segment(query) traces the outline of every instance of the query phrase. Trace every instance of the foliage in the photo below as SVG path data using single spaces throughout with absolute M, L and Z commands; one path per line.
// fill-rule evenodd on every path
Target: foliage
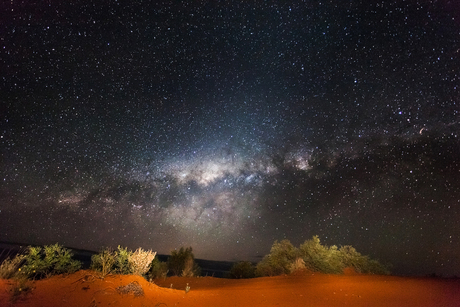
M 290 264 L 289 269 L 290 273 L 300 270 L 306 269 L 305 261 L 300 257 L 299 257 L 295 259 L 295 261 Z
M 255 267 L 251 262 L 247 261 L 242 261 L 234 264 L 230 270 L 229 276 L 230 278 L 239 279 L 254 278 L 255 276 Z
M 358 273 L 374 274 L 378 274 L 385 275 L 390 273 L 388 268 L 381 264 L 377 260 L 373 260 L 366 256 L 362 255 L 358 252 L 352 246 L 344 246 L 340 249 L 342 261 L 346 267 L 350 267 L 355 269 Z
M 131 274 L 144 275 L 149 269 L 151 262 L 155 258 L 156 252 L 149 251 L 145 251 L 141 248 L 138 248 L 135 252 L 129 251 L 119 245 L 117 251 L 114 251 L 109 248 L 105 249 L 98 254 L 92 256 L 92 261 L 91 268 L 100 272 L 103 278 L 109 274 L 113 273 L 116 274 L 123 274 L 127 275 Z
M 165 262 L 161 262 L 157 257 L 155 258 L 154 258 L 150 265 L 149 270 L 147 273 L 147 279 L 152 280 L 150 279 L 162 278 L 166 278 L 169 271 L 168 270 L 168 264 Z
M 266 276 L 275 276 L 279 274 L 277 271 L 276 273 L 274 269 L 270 264 L 270 260 L 269 255 L 265 255 L 261 261 L 256 265 L 255 275 L 259 277 Z
M 194 256 L 191 247 L 186 248 L 182 247 L 178 250 L 180 251 L 174 250 L 172 251 L 170 256 L 168 259 L 168 268 L 171 273 L 176 276 L 184 276 L 191 277 L 200 275 L 201 270 L 194 260 Z
M 25 256 L 19 254 L 12 258 L 8 257 L 1 263 L 0 268 L 0 278 L 3 279 L 10 279 L 14 277 L 18 274 L 18 270 L 24 260 Z
M 131 252 L 126 249 L 128 248 L 122 248 L 119 244 L 118 249 L 115 253 L 115 258 L 116 260 L 114 264 L 115 268 L 114 269 L 114 271 L 119 274 L 126 275 L 130 275 L 132 270 L 130 262 L 130 258 L 132 254 Z
M 44 246 L 44 250 L 40 247 L 30 247 L 28 252 L 24 258 L 25 264 L 18 270 L 28 278 L 38 279 L 60 274 L 73 273 L 80 269 L 81 263 L 78 261 L 72 259 L 73 255 L 70 250 L 63 247 L 58 244 L 52 245 Z
M 292 265 L 298 257 L 299 253 L 298 249 L 291 244 L 289 240 L 285 239 L 280 242 L 275 241 L 271 249 L 270 254 L 264 257 L 261 262 L 257 265 L 256 270 L 256 276 L 272 276 L 284 274 L 289 274 L 291 271 Z
M 143 275 L 147 273 L 149 269 L 151 263 L 155 257 L 156 253 L 151 251 L 153 250 L 145 251 L 141 248 L 139 248 L 134 252 L 130 253 L 129 258 L 129 265 L 133 274 L 139 275 Z
M 32 290 L 32 286 L 30 281 L 24 276 L 19 276 L 16 278 L 14 278 L 9 290 L 11 296 L 10 299 L 11 303 L 14 304 L 19 300 L 25 298 L 26 295 Z
M 103 250 L 98 254 L 96 254 L 91 257 L 91 269 L 95 270 L 100 272 L 102 276 L 101 277 L 103 278 L 114 271 L 116 262 L 117 262 L 117 253 L 111 249 L 107 248 Z
M 322 273 L 337 274 L 343 273 L 344 268 L 351 267 L 360 273 L 373 274 L 388 274 L 390 273 L 387 267 L 381 264 L 376 260 L 371 260 L 368 256 L 364 256 L 359 253 L 351 246 L 344 246 L 339 249 L 334 245 L 330 247 L 321 245 L 320 240 L 318 236 L 315 236 L 310 240 L 305 241 L 297 250 L 287 239 L 280 242 L 275 241 L 272 247 L 269 255 L 267 255 L 257 264 L 256 271 L 256 276 L 272 276 L 290 273 L 296 270 L 305 268 Z
M 331 247 L 324 246 L 320 244 L 320 240 L 318 236 L 313 236 L 313 238 L 304 242 L 300 247 L 300 252 L 301 256 L 304 261 L 307 268 L 313 271 L 316 271 L 324 273 L 331 273 L 335 274 L 342 273 L 345 266 L 341 259 L 340 253 L 335 245 Z

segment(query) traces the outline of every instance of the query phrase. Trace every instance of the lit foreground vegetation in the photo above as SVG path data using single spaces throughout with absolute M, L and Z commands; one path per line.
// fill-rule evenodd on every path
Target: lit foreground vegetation
M 270 254 L 266 255 L 255 267 L 249 262 L 241 262 L 234 265 L 229 273 L 232 278 L 248 278 L 262 276 L 273 276 L 285 274 L 289 274 L 297 270 L 305 269 L 322 273 L 333 274 L 341 274 L 345 268 L 353 268 L 357 273 L 372 274 L 378 274 L 385 275 L 390 273 L 388 267 L 381 264 L 376 260 L 371 259 L 367 256 L 362 255 L 351 246 L 344 246 L 338 249 L 335 245 L 328 247 L 320 244 L 319 236 L 314 236 L 311 240 L 307 240 L 297 248 L 292 245 L 289 240 L 275 241 L 271 249 Z
M 292 245 L 289 240 L 275 241 L 270 252 L 256 265 L 246 261 L 237 263 L 230 269 L 229 278 L 248 278 L 289 274 L 297 270 L 304 269 L 323 273 L 340 274 L 346 267 L 353 268 L 357 273 L 374 274 L 389 274 L 388 268 L 377 261 L 362 255 L 350 246 L 344 246 L 340 248 L 333 246 L 329 247 L 321 245 L 318 237 L 314 236 L 311 240 L 307 240 L 297 248 Z M 201 270 L 195 262 L 191 246 L 172 251 L 166 262 L 162 262 L 156 257 L 156 252 L 148 251 L 139 248 L 135 251 L 131 251 L 120 246 L 115 250 L 107 248 L 91 257 L 91 268 L 102 279 L 110 274 L 139 275 L 149 280 L 171 276 L 177 276 L 190 277 L 199 276 Z M 26 253 L 4 260 L 0 266 L 0 279 L 14 279 L 16 284 L 12 291 L 13 298 L 22 296 L 32 288 L 27 281 L 46 278 L 60 274 L 71 274 L 81 269 L 81 262 L 74 260 L 72 252 L 58 244 L 41 247 L 29 247 Z

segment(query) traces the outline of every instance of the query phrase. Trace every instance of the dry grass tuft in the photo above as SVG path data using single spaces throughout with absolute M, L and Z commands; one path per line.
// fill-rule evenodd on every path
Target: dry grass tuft
M 305 262 L 302 258 L 298 257 L 300 258 L 296 258 L 296 260 L 292 263 L 290 265 L 289 269 L 290 273 L 300 270 L 302 270 L 306 268 Z
M 14 277 L 18 274 L 20 266 L 23 261 L 25 257 L 24 255 L 16 255 L 16 256 L 12 258 L 12 259 L 8 257 L 8 258 L 4 260 L 0 266 L 0 278 L 5 279 L 9 279 Z
M 143 296 L 144 294 L 144 292 L 142 288 L 137 281 L 134 281 L 125 286 L 120 286 L 116 289 L 118 293 L 123 294 L 128 294 L 132 293 L 135 297 Z

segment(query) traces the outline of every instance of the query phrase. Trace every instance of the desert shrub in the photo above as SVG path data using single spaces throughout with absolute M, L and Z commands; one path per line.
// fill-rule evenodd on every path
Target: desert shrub
M 169 271 L 168 268 L 168 264 L 165 262 L 161 262 L 157 257 L 155 258 L 154 258 L 150 265 L 149 270 L 147 273 L 147 278 L 148 280 L 152 279 L 161 278 L 166 278 Z
M 247 261 L 241 261 L 243 262 L 238 262 L 234 264 L 230 270 L 229 275 L 230 278 L 238 279 L 249 278 L 254 278 L 255 276 L 255 267 L 251 262 Z
M 109 248 L 107 248 L 103 250 L 98 254 L 96 254 L 91 257 L 91 269 L 92 269 L 101 273 L 101 277 L 103 278 L 109 274 L 115 271 L 115 267 L 117 260 L 117 252 L 116 252 Z
M 129 263 L 132 273 L 138 275 L 143 275 L 148 272 L 151 263 L 155 257 L 156 253 L 151 251 L 153 250 L 145 251 L 141 248 L 138 248 L 137 250 L 129 255 Z
M 32 285 L 30 281 L 24 276 L 19 276 L 15 278 L 14 277 L 12 284 L 11 284 L 9 289 L 10 297 L 10 301 L 13 305 L 14 304 L 18 301 L 24 299 L 27 295 L 27 294 L 31 292 L 32 288 Z
M 0 266 L 0 278 L 3 279 L 10 279 L 14 277 L 18 274 L 18 270 L 24 260 L 25 256 L 19 254 L 12 258 L 9 257 L 4 260 Z
M 280 274 L 274 270 L 270 263 L 270 259 L 269 255 L 265 255 L 261 261 L 256 265 L 255 275 L 259 277 L 268 276 L 275 276 Z
M 171 273 L 176 276 L 186 276 L 190 277 L 195 276 L 199 276 L 201 270 L 194 260 L 194 256 L 191 247 L 185 248 L 181 247 L 178 251 L 174 249 L 168 259 L 168 268 Z
M 271 249 L 270 254 L 264 257 L 261 262 L 257 265 L 256 270 L 256 275 L 261 276 L 272 276 L 276 275 L 287 274 L 291 272 L 290 270 L 293 264 L 298 257 L 299 253 L 298 249 L 293 246 L 290 241 L 285 239 L 280 242 L 275 241 Z
M 101 272 L 102 278 L 111 273 L 116 274 L 123 274 L 127 275 L 131 274 L 144 275 L 149 270 L 150 264 L 155 257 L 156 252 L 149 251 L 145 251 L 141 248 L 139 248 L 134 252 L 130 251 L 118 245 L 118 249 L 115 251 L 109 248 L 104 249 L 98 254 L 92 256 L 91 269 Z
M 81 263 L 78 261 L 72 259 L 73 255 L 70 250 L 63 247 L 58 244 L 52 245 L 44 246 L 43 251 L 41 247 L 29 247 L 28 253 L 24 255 L 24 263 L 19 270 L 23 274 L 28 278 L 38 279 L 55 275 L 60 274 L 73 273 L 80 269 Z
M 125 275 L 129 275 L 132 271 L 132 267 L 130 262 L 130 258 L 132 254 L 132 252 L 128 251 L 127 248 L 123 248 L 119 245 L 115 254 L 114 273 Z
M 339 251 L 335 245 L 331 247 L 324 246 L 320 244 L 320 240 L 318 236 L 313 236 L 313 238 L 304 242 L 304 243 L 300 245 L 300 254 L 305 263 L 305 265 L 308 269 L 324 273 L 342 273 L 345 266 L 341 260 L 341 256 Z
M 294 262 L 290 264 L 289 269 L 290 273 L 300 270 L 302 270 L 306 268 L 306 266 L 304 260 L 300 257 L 298 257 Z
M 310 240 L 305 241 L 297 250 L 287 239 L 280 242 L 275 241 L 269 255 L 267 255 L 256 265 L 256 276 L 272 276 L 290 273 L 296 270 L 306 268 L 310 270 L 325 273 L 339 274 L 343 272 L 344 268 L 349 267 L 354 268 L 358 273 L 375 274 L 390 274 L 388 267 L 381 264 L 376 260 L 372 260 L 367 256 L 362 255 L 350 246 L 344 246 L 339 249 L 334 245 L 330 247 L 321 245 L 320 240 L 318 236 L 315 236 Z
M 351 246 L 343 246 L 340 250 L 341 261 L 343 262 L 345 267 L 350 267 L 354 269 L 359 273 L 374 274 L 386 275 L 390 273 L 388 268 L 380 263 L 376 260 L 371 259 L 367 256 L 361 255 L 356 249 Z

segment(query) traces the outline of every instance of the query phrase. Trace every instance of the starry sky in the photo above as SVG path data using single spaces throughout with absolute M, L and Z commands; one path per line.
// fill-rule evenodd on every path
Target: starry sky
M 98 251 L 103 246 L 155 249 L 160 255 L 182 246 L 192 246 L 197 259 L 259 261 L 275 240 L 289 239 L 296 246 L 317 234 L 325 245 L 352 245 L 361 253 L 391 264 L 394 273 L 460 275 L 460 145 L 459 82 L 460 56 L 460 4 L 449 0 L 389 1 L 223 1 L 24 1 L 10 0 L 0 4 L 0 241 L 34 244 L 59 244 Z

